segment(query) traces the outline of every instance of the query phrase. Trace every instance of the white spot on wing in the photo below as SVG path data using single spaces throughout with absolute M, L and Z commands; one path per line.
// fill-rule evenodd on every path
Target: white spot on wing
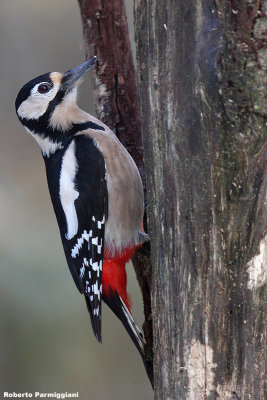
M 100 301 L 100 297 L 102 292 L 102 285 L 100 285 L 99 289 L 98 286 L 98 281 L 95 281 L 97 282 L 93 285 L 92 286 L 92 290 L 94 294 L 95 295 L 97 296 L 99 301 Z
M 89 261 L 89 263 L 92 269 L 97 272 L 97 277 L 101 276 L 100 275 L 100 271 L 102 270 L 102 261 L 97 262 L 93 262 L 92 257 Z
M 92 244 L 96 245 L 97 247 L 98 243 L 98 238 L 96 237 L 97 238 L 92 238 Z
M 89 285 L 89 281 L 86 281 L 86 284 L 85 293 L 89 294 L 91 290 Z
M 75 143 L 73 140 L 68 147 L 62 159 L 62 163 L 59 186 L 59 191 L 60 199 L 62 206 L 63 210 L 65 214 L 67 225 L 67 230 L 66 237 L 68 240 L 73 238 L 77 234 L 78 228 L 78 220 L 75 206 L 74 201 L 78 198 L 79 194 L 77 190 L 75 190 L 75 184 L 74 182 L 77 170 L 77 164 L 75 156 Z
M 97 246 L 97 253 L 100 254 L 101 254 L 102 244 L 102 238 L 99 240 L 101 240 L 100 244 L 98 244 L 99 242 L 98 243 L 99 238 L 97 237 L 92 239 L 92 244 Z
M 93 310 L 93 314 L 98 316 L 99 314 L 99 306 Z
M 97 221 L 98 229 L 101 229 L 103 224 L 105 223 L 105 217 L 103 214 L 103 218 L 102 221 Z
M 88 261 L 85 257 L 83 260 L 84 265 L 88 266 L 89 264 L 88 265 Z
M 80 277 L 83 278 L 85 272 L 85 268 L 84 263 L 80 269 Z
M 71 251 L 71 254 L 72 258 L 77 258 L 75 257 L 79 254 L 79 250 L 81 249 L 85 239 L 88 243 L 89 242 L 89 238 L 92 237 L 92 230 L 89 231 L 89 234 L 85 229 L 84 231 L 81 236 L 81 237 L 77 239 L 77 242 Z

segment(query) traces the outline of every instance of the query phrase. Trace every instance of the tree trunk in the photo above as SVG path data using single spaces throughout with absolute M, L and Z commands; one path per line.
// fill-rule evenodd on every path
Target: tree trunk
M 129 152 L 137 165 L 142 178 L 144 188 L 146 196 L 146 188 L 141 131 L 141 124 L 138 104 L 136 75 L 131 48 L 125 9 L 124 0 L 78 0 L 81 12 L 86 58 L 97 56 L 97 64 L 94 82 L 95 92 L 94 96 L 97 115 L 99 119 L 109 126 Z M 133 263 L 144 301 L 144 307 L 145 321 L 143 325 L 144 333 L 147 344 L 146 349 L 146 371 L 153 386 L 153 345 L 150 292 L 151 276 L 150 255 L 150 246 L 147 242 L 140 249 L 136 250 Z M 146 217 L 143 223 L 146 229 Z
M 266 138 L 267 101 L 266 96 L 267 70 L 267 2 L 258 0 L 224 0 L 216 2 L 212 0 L 135 0 L 135 24 L 137 44 L 138 74 L 148 193 L 148 218 L 153 270 L 152 281 L 152 297 L 154 349 L 155 398 L 159 400 L 209 400 L 222 399 L 267 400 L 267 269 L 266 200 L 267 175 L 266 170 L 267 153 Z

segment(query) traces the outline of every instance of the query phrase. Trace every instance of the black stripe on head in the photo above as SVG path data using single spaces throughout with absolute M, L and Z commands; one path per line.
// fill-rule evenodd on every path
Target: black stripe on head
M 15 102 L 15 106 L 16 110 L 17 111 L 20 106 L 30 95 L 31 91 L 35 85 L 39 83 L 46 82 L 53 86 L 53 83 L 50 77 L 50 72 L 45 74 L 44 74 L 37 77 L 27 83 L 23 86 L 19 92 Z

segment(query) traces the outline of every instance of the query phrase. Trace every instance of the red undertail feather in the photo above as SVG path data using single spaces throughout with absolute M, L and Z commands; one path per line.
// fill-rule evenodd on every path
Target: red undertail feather
M 130 311 L 131 305 L 131 301 L 126 289 L 127 285 L 127 277 L 125 268 L 125 264 L 129 261 L 134 254 L 136 248 L 131 248 L 124 251 L 122 255 L 115 255 L 112 259 L 104 258 L 103 268 L 102 281 L 103 295 L 107 297 L 114 295 L 116 291 Z

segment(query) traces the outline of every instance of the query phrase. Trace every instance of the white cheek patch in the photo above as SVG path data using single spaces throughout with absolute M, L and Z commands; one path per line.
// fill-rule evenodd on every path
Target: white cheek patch
M 20 106 L 17 111 L 20 118 L 29 120 L 33 119 L 38 120 L 46 111 L 48 107 L 50 99 L 46 98 L 41 99 L 31 95 L 30 97 L 23 102 Z
M 78 228 L 78 221 L 77 214 L 74 202 L 79 196 L 79 192 L 75 188 L 75 177 L 78 169 L 77 162 L 75 156 L 75 144 L 73 140 L 68 147 L 62 159 L 62 163 L 60 176 L 59 189 L 60 200 L 62 205 L 63 210 L 65 214 L 67 225 L 67 229 L 66 238 L 69 240 L 73 238 L 77 234 Z
M 37 134 L 29 129 L 25 126 L 24 125 L 25 130 L 29 133 L 31 134 L 31 135 L 36 141 L 40 147 L 42 151 L 43 155 L 48 157 L 52 154 L 54 154 L 57 150 L 62 149 L 63 149 L 63 146 L 61 142 L 53 141 L 47 137 L 42 136 L 44 135 Z
M 50 101 L 54 99 L 58 91 L 60 85 L 59 82 L 54 82 L 53 88 L 46 94 L 40 94 L 38 91 L 38 87 L 40 83 L 36 84 L 33 88 L 29 97 L 24 101 L 21 104 L 17 111 L 20 118 L 30 120 L 37 120 L 46 112 L 49 105 Z

